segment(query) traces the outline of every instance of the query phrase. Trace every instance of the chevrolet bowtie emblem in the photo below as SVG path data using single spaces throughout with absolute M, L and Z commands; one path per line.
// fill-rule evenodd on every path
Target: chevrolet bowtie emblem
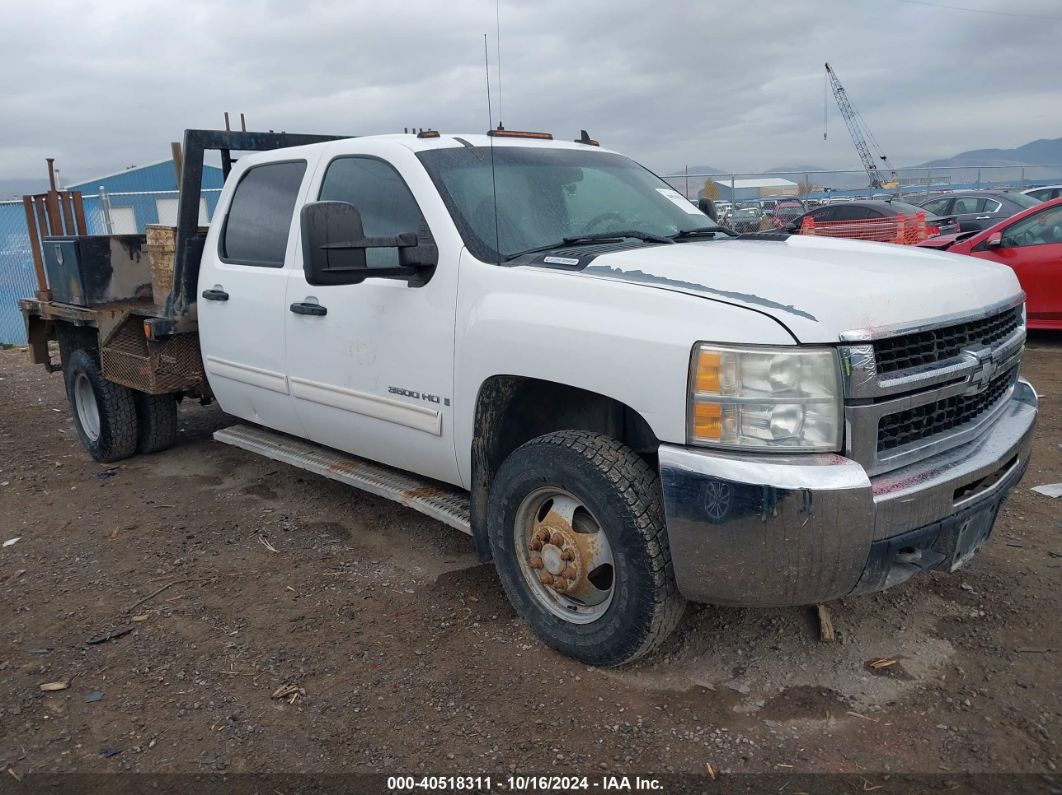
M 988 385 L 997 372 L 998 364 L 994 359 L 992 349 L 986 346 L 976 346 L 978 347 L 964 348 L 961 352 L 962 356 L 973 364 L 969 377 L 968 387 L 965 393 L 967 395 L 981 393 Z

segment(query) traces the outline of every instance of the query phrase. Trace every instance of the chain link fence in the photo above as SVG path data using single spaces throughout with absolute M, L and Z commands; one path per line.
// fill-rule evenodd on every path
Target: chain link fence
M 23 203 L 17 201 L 0 201 L 0 344 L 7 345 L 25 344 L 26 339 L 23 319 L 17 304 L 18 299 L 32 297 L 37 287 Z M 112 193 L 102 190 L 96 194 L 83 196 L 87 232 L 95 235 L 118 234 L 143 234 L 148 224 L 176 225 L 179 191 L 169 191 Z M 200 225 L 207 225 L 213 214 L 221 189 L 203 189 L 200 209 Z
M 1062 164 L 1030 166 L 929 167 L 897 169 L 886 174 L 886 183 L 880 187 L 869 188 L 867 173 L 862 170 L 806 170 L 761 172 L 699 173 L 689 170 L 663 176 L 675 189 L 694 201 L 703 196 L 719 201 L 737 203 L 751 203 L 781 196 L 792 196 L 813 204 L 833 201 L 894 198 L 917 204 L 949 191 L 994 189 L 1019 191 L 1038 186 L 1062 183 Z

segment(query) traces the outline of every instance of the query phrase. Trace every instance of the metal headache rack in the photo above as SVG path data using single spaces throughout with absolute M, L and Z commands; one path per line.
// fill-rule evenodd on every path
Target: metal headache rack
M 234 159 L 232 153 L 266 151 L 340 139 L 345 136 L 221 130 L 187 129 L 182 149 L 174 145 L 180 191 L 176 226 L 151 225 L 143 235 L 88 235 L 81 193 L 57 190 L 53 162 L 49 159 L 50 190 L 45 194 L 23 197 L 37 284 L 34 297 L 18 302 L 25 319 L 32 361 L 54 370 L 47 343 L 55 334 L 56 321 L 62 321 L 95 336 L 104 378 L 150 394 L 185 391 L 207 397 L 208 389 L 199 352 L 195 306 L 199 267 L 208 228 L 199 226 L 205 152 L 220 151 L 224 176 L 228 178 Z

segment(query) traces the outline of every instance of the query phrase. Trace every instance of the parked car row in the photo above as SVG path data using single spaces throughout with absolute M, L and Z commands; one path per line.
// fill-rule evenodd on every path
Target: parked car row
M 1003 220 L 1035 207 L 1040 203 L 1062 197 L 1062 185 L 1050 185 L 1031 188 L 1021 192 L 1010 190 L 975 190 L 950 192 L 929 197 L 919 196 L 891 197 L 885 194 L 877 194 L 868 200 L 847 196 L 834 196 L 824 199 L 803 199 L 793 196 L 773 196 L 737 202 L 715 201 L 718 222 L 739 232 L 763 231 L 787 229 L 792 232 L 798 231 L 805 218 L 813 218 L 816 224 L 840 221 L 869 221 L 902 215 L 914 215 L 920 210 L 925 211 L 930 236 L 985 230 Z M 885 240 L 886 235 L 872 238 Z

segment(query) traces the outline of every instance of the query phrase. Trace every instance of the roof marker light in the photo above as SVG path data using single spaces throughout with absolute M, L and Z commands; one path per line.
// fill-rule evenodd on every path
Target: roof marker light
M 499 137 L 526 138 L 542 140 L 553 140 L 553 134 L 546 132 L 538 132 L 520 131 L 499 129 L 488 130 L 487 135 L 491 137 Z

